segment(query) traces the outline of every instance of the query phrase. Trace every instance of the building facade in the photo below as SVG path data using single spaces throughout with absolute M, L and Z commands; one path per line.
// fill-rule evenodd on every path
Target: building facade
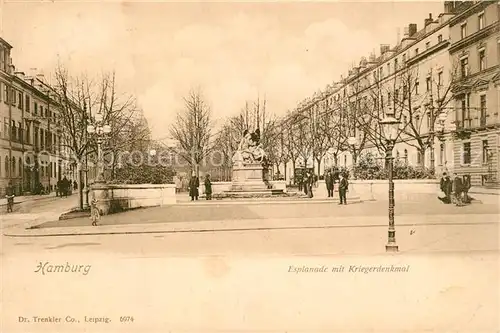
M 370 152 L 382 159 L 385 154 L 384 142 L 377 123 L 391 110 L 400 121 L 400 136 L 393 150 L 393 156 L 401 163 L 430 168 L 438 175 L 445 171 L 471 175 L 473 185 L 482 185 L 487 181 L 496 182 L 498 170 L 498 148 L 499 67 L 500 52 L 498 28 L 500 6 L 497 1 L 444 1 L 444 12 L 434 19 L 431 14 L 424 21 L 423 28 L 419 30 L 416 23 L 409 24 L 400 43 L 392 48 L 388 45 L 381 45 L 379 57 L 372 54 L 350 70 L 346 77 L 300 104 L 293 113 L 306 113 L 312 108 L 318 108 L 318 112 L 332 112 L 336 114 L 336 123 L 343 125 L 342 139 L 325 154 L 325 165 L 336 164 L 341 167 L 352 167 L 361 153 Z
M 26 76 L 23 72 L 16 72 L 11 57 L 12 46 L 0 37 L 0 119 L 2 123 L 0 127 L 0 196 L 4 195 L 5 189 L 10 182 L 14 187 L 17 195 L 29 193 L 49 192 L 54 191 L 58 180 L 65 176 L 76 181 L 76 168 L 70 161 L 68 152 L 63 143 L 68 139 L 64 134 L 58 116 L 61 109 L 57 102 L 57 100 L 43 80 L 43 76 L 37 75 Z
M 470 174 L 474 185 L 485 185 L 498 182 L 498 175 L 500 168 L 499 160 L 500 126 L 499 110 L 500 100 L 500 5 L 497 1 L 469 1 L 461 4 L 463 11 L 450 21 L 451 44 L 449 50 L 451 62 L 459 65 L 459 79 L 453 91 L 454 99 L 456 131 L 454 141 L 454 155 L 455 171 L 461 174 Z

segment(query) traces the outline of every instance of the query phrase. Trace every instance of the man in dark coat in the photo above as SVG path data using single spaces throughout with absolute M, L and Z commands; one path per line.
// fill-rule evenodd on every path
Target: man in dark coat
M 68 196 L 68 194 L 70 184 L 66 176 L 64 176 L 61 182 L 62 188 L 62 192 L 65 198 L 66 197 Z
M 471 179 L 470 175 L 464 175 L 463 178 L 463 189 L 462 187 L 463 193 L 463 203 L 466 204 L 470 203 L 471 199 L 468 195 L 468 191 L 470 190 L 471 186 Z
M 212 186 L 209 173 L 205 176 L 205 180 L 204 182 L 205 188 L 206 200 L 211 200 L 212 198 Z
M 194 171 L 189 182 L 189 194 L 191 198 L 191 201 L 198 200 L 199 192 L 199 178 L 195 175 Z
M 462 199 L 461 197 L 463 189 L 462 179 L 456 174 L 458 173 L 454 173 L 453 188 L 453 192 L 456 206 L 462 206 Z
M 440 197 L 440 201 L 441 200 L 446 204 L 450 204 L 451 200 L 452 186 L 450 178 L 447 174 L 448 173 L 443 173 L 443 176 L 441 177 L 440 184 L 440 190 L 444 193 L 445 197 L 441 199 Z
M 334 185 L 334 181 L 332 172 L 329 170 L 328 170 L 325 176 L 325 184 L 327 189 L 328 195 L 328 197 L 333 197 Z
M 340 201 L 339 205 L 343 205 L 342 204 L 346 205 L 347 203 L 346 198 L 346 194 L 348 190 L 348 181 L 344 174 L 341 173 L 340 175 L 339 188 L 339 195 Z

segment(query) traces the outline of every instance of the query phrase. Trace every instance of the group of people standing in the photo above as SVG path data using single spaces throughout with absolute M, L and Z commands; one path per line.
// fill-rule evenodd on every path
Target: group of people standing
M 314 197 L 313 192 L 313 186 L 317 183 L 317 179 L 316 175 L 312 172 L 308 170 L 304 170 L 302 174 L 300 174 L 297 180 L 298 182 L 299 187 L 299 191 L 304 191 L 305 194 L 310 198 Z
M 439 198 L 443 203 L 448 204 L 454 203 L 457 206 L 462 206 L 466 204 L 470 203 L 470 197 L 468 196 L 468 192 L 471 186 L 470 175 L 465 175 L 461 177 L 455 172 L 452 180 L 447 173 L 443 173 L 443 175 L 440 180 L 440 189 L 443 194 Z
M 325 175 L 325 183 L 328 193 L 328 197 L 334 197 L 334 191 L 335 181 L 338 180 L 338 187 L 339 197 L 340 201 L 338 205 L 347 204 L 346 195 L 348 190 L 349 184 L 346 176 L 342 173 L 335 174 L 331 171 L 329 169 Z
M 191 201 L 193 201 L 198 200 L 199 196 L 199 189 L 200 183 L 199 179 L 194 172 L 193 173 L 190 179 L 188 187 L 189 187 L 189 196 L 191 197 Z M 206 200 L 211 200 L 212 198 L 212 185 L 209 174 L 206 174 L 204 178 L 204 182 L 205 190 Z
M 77 182 L 75 181 L 72 183 L 65 175 L 62 179 L 58 180 L 57 184 L 56 185 L 56 196 L 61 197 L 67 197 L 71 190 L 72 185 L 74 190 L 78 189 L 77 188 Z

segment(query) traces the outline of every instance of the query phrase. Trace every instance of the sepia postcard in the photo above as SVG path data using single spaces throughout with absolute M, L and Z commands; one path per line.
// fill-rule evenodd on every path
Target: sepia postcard
M 0 0 L 0 332 L 13 333 L 159 333 L 429 333 L 500 333 L 500 1 L 238 1 Z

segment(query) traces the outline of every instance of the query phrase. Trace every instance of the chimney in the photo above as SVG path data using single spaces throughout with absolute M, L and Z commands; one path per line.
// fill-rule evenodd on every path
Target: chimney
M 429 13 L 429 18 L 425 19 L 424 24 L 425 28 L 426 27 L 433 22 L 432 13 Z
M 409 33 L 409 37 L 411 37 L 416 34 L 417 30 L 417 24 L 412 23 L 411 25 L 410 23 L 408 29 Z
M 385 54 L 386 53 L 390 50 L 390 45 L 388 44 L 381 44 L 380 47 L 380 51 L 381 55 Z
M 409 27 L 404 27 L 404 33 L 403 38 L 408 38 L 409 36 Z
M 25 73 L 23 72 L 18 71 L 14 73 L 16 76 L 24 81 L 26 77 L 25 78 Z

